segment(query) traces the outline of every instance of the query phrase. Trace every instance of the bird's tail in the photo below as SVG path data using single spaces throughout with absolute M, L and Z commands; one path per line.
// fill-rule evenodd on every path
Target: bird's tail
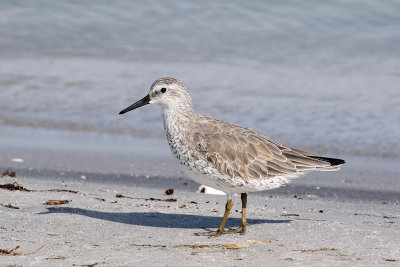
M 301 171 L 305 172 L 313 170 L 324 171 L 335 171 L 340 169 L 339 165 L 346 163 L 344 160 L 335 158 L 324 157 L 314 154 L 295 149 L 292 148 L 292 152 L 289 151 L 284 154 L 295 164 L 297 169 Z
M 323 157 L 317 156 L 308 156 L 308 157 L 320 160 L 327 162 L 331 164 L 331 166 L 337 166 L 345 163 L 345 160 L 334 158 Z

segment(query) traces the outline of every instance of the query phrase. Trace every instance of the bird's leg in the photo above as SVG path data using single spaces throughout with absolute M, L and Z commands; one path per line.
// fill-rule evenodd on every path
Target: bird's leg
M 242 207 L 242 214 L 241 223 L 239 227 L 235 229 L 228 230 L 226 233 L 240 233 L 245 234 L 246 232 L 246 227 L 248 224 L 246 220 L 246 213 L 247 197 L 247 193 L 241 193 Z
M 227 204 L 226 202 L 225 211 L 223 218 L 219 227 L 217 231 L 213 231 L 200 234 L 202 235 L 209 236 L 219 236 L 224 233 L 225 233 L 225 225 L 228 218 L 230 212 L 233 206 L 233 201 L 232 203 L 231 195 L 228 195 Z

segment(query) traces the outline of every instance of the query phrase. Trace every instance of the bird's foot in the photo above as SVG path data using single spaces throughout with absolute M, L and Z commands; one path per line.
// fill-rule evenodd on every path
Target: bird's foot
M 201 233 L 197 233 L 194 235 L 201 236 L 217 237 L 219 236 L 225 233 L 226 233 L 225 230 L 218 229 L 217 231 L 212 231 Z
M 246 226 L 249 224 L 247 223 L 243 224 L 242 224 L 237 228 L 228 230 L 224 233 L 231 234 L 237 234 L 235 233 L 245 234 L 246 232 Z
M 236 233 L 245 234 L 246 232 L 246 226 L 249 225 L 247 222 L 242 224 L 237 228 L 233 229 L 225 230 L 218 229 L 217 231 L 213 231 L 202 233 L 197 233 L 194 235 L 201 236 L 217 237 L 223 234 L 238 234 Z

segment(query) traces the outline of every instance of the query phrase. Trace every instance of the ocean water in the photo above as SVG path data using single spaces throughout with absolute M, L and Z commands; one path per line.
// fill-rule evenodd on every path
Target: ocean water
M 252 128 L 288 145 L 327 154 L 400 158 L 400 1 L 239 1 L 203 1 L 195 3 L 184 1 L 142 1 L 138 3 L 127 1 L 0 1 L 0 126 L 23 131 L 26 127 L 75 132 L 93 132 L 149 138 L 164 138 L 159 107 L 150 105 L 122 116 L 117 115 L 120 110 L 146 95 L 153 80 L 163 76 L 173 76 L 183 81 L 188 86 L 196 111 L 213 117 Z

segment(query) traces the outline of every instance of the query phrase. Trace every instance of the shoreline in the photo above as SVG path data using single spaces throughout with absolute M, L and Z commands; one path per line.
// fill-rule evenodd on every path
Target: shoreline
M 88 181 L 110 184 L 114 183 L 128 186 L 151 187 L 165 187 L 169 184 L 188 191 L 196 191 L 199 186 L 182 173 L 171 154 L 166 139 L 140 138 L 94 133 L 81 133 L 61 131 L 50 131 L 42 129 L 31 129 L 27 132 L 25 128 L 2 128 L 0 132 L 0 171 L 10 169 L 17 172 L 17 177 L 25 177 L 79 181 L 83 175 Z M 303 197 L 307 195 L 314 195 L 328 199 L 362 201 L 379 203 L 383 202 L 400 204 L 400 195 L 397 191 L 399 172 L 396 159 L 389 160 L 384 158 L 358 157 L 329 154 L 329 156 L 343 158 L 347 161 L 339 172 L 314 172 L 298 178 L 288 184 L 277 189 L 253 193 L 262 196 L 278 195 Z

